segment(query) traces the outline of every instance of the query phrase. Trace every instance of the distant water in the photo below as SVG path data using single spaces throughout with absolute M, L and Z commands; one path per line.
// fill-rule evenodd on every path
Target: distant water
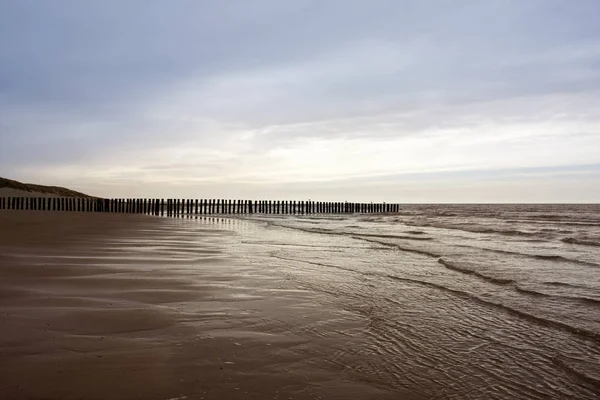
M 408 389 L 425 397 L 455 399 L 483 398 L 496 399 L 598 399 L 600 391 L 600 205 L 405 205 L 398 215 L 319 216 L 254 216 L 251 222 L 234 225 L 241 242 L 230 251 L 305 288 L 328 295 L 345 311 L 360 315 L 368 321 L 363 332 L 368 346 L 354 349 L 340 349 L 341 354 L 355 352 L 354 365 L 343 366 L 361 377 L 388 388 Z M 377 356 L 375 361 L 361 362 L 361 353 Z M 323 325 L 313 327 L 315 331 L 329 329 Z

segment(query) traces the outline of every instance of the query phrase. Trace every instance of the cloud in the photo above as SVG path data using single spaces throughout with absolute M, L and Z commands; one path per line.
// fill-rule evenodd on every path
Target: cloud
M 355 192 L 350 186 L 336 186 L 331 182 L 380 182 L 378 177 L 407 174 L 439 174 L 440 179 L 459 179 L 443 174 L 523 168 L 569 168 L 600 163 L 596 149 L 600 148 L 600 31 L 593 17 L 600 11 L 597 1 L 581 1 L 574 5 L 559 1 L 408 1 L 312 1 L 284 2 L 266 0 L 249 3 L 240 1 L 151 3 L 136 1 L 108 1 L 96 4 L 74 1 L 0 2 L 0 170 L 14 178 L 101 188 L 109 194 L 130 187 L 133 193 L 173 185 L 186 193 L 202 185 L 223 191 L 228 184 L 248 193 L 255 187 L 284 192 L 285 185 L 301 184 L 319 191 L 327 181 L 341 194 Z M 432 198 L 440 195 L 430 183 Z

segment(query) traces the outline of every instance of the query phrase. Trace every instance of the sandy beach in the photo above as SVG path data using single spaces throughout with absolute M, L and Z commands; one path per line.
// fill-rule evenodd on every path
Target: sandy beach
M 0 211 L 0 398 L 13 399 L 296 399 L 535 399 L 553 398 L 596 399 L 600 387 L 598 295 L 599 223 L 598 206 L 510 206 L 506 205 L 450 206 L 405 205 L 401 214 L 162 218 L 131 214 L 17 211 Z
M 132 215 L 4 211 L 0 215 L 0 387 L 5 399 L 296 399 L 398 398 L 399 392 L 383 388 L 372 382 L 352 378 L 345 366 L 335 361 L 340 346 L 359 346 L 357 335 L 348 334 L 360 327 L 362 322 L 350 315 L 340 320 L 339 312 L 315 301 L 316 294 L 281 280 L 259 266 L 229 257 L 222 251 L 239 240 L 207 218 L 203 223 Z M 305 328 L 321 322 L 334 324 L 337 328 L 326 335 L 317 335 Z

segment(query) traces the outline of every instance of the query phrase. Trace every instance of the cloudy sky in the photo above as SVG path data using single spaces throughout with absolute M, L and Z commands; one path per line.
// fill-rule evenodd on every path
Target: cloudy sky
M 0 176 L 29 182 L 61 185 L 103 196 L 212 197 L 415 202 L 600 202 L 600 2 L 596 0 L 396 0 L 384 1 L 268 0 L 160 1 L 0 0 Z

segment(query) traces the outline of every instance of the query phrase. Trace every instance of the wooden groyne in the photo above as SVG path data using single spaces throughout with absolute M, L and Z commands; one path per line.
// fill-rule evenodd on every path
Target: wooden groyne
M 387 213 L 397 213 L 400 209 L 400 204 L 382 203 L 317 202 L 313 201 L 247 200 L 213 199 L 148 199 L 144 198 L 114 199 L 63 197 L 0 197 L 0 210 L 66 211 L 91 212 L 129 213 L 176 217 L 200 215 L 229 214 L 277 214 L 290 215 L 323 214 Z

